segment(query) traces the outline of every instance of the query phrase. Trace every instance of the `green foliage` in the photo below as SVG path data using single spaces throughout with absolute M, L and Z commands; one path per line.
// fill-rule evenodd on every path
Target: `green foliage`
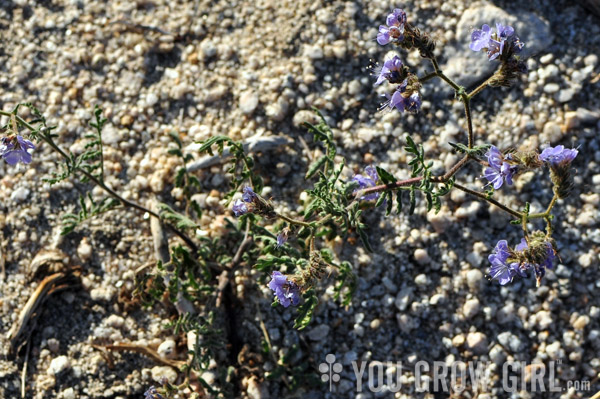
M 95 122 L 90 122 L 90 126 L 94 128 L 95 132 L 87 134 L 84 137 L 90 141 L 84 146 L 85 150 L 79 157 L 79 167 L 85 170 L 101 182 L 104 182 L 104 163 L 102 137 L 102 130 L 108 119 L 102 117 L 102 110 L 96 105 L 94 110 Z M 81 179 L 83 183 L 89 180 L 85 175 Z
M 260 194 L 264 184 L 262 178 L 256 174 L 252 172 L 254 161 L 251 156 L 246 155 L 243 144 L 235 141 L 226 136 L 215 136 L 203 141 L 198 151 L 201 153 L 206 152 L 214 156 L 213 147 L 216 146 L 219 154 L 222 156 L 226 148 L 234 159 L 233 164 L 226 172 L 232 175 L 231 190 L 226 194 L 226 198 L 230 199 L 239 191 L 245 182 L 250 181 L 255 193 Z
M 317 305 L 318 301 L 314 290 L 310 289 L 303 294 L 303 303 L 298 306 L 298 314 L 295 320 L 294 324 L 294 328 L 301 330 L 307 327 L 312 319 L 316 305 Z
M 357 287 L 357 279 L 356 275 L 352 272 L 352 266 L 349 262 L 345 261 L 339 265 L 338 270 L 338 274 L 336 277 L 336 284 L 334 290 L 335 294 L 334 295 L 334 300 L 340 300 L 343 306 L 349 306 L 354 293 Z
M 85 221 L 111 210 L 118 206 L 120 202 L 113 198 L 105 198 L 98 202 L 94 201 L 94 200 L 89 192 L 87 195 L 87 202 L 85 197 L 80 196 L 79 203 L 81 208 L 78 214 L 67 213 L 62 218 L 62 222 L 63 226 L 61 231 L 61 235 L 65 235 L 70 233 L 79 225 Z
M 192 229 L 197 229 L 198 225 L 194 221 L 188 217 L 184 215 L 174 211 L 171 207 L 163 203 L 158 204 L 160 219 L 169 222 L 175 225 L 176 228 L 181 230 Z
M 455 143 L 449 142 L 448 144 L 457 152 L 469 155 L 475 157 L 479 157 L 484 155 L 491 146 L 491 145 L 487 144 L 479 146 L 475 146 L 471 148 L 461 143 Z
M 304 121 L 304 125 L 313 135 L 315 142 L 322 142 L 325 147 L 325 154 L 311 164 L 305 176 L 306 180 L 312 177 L 320 170 L 323 169 L 323 173 L 325 176 L 329 176 L 335 165 L 335 157 L 337 153 L 337 148 L 333 137 L 333 133 L 322 114 L 318 109 L 313 107 L 313 111 L 319 116 L 320 122 L 314 125 Z

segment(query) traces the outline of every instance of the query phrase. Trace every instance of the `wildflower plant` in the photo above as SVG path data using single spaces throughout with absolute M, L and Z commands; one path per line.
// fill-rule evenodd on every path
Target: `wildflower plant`
M 338 237 L 358 236 L 367 250 L 372 251 L 368 228 L 363 219 L 363 213 L 382 206 L 386 214 L 406 212 L 413 215 L 418 201 L 425 201 L 427 211 L 439 212 L 444 198 L 451 190 L 460 190 L 503 211 L 522 232 L 521 242 L 514 246 L 500 238 L 489 257 L 489 277 L 504 286 L 518 277 L 534 276 L 539 286 L 547 270 L 553 268 L 559 257 L 559 249 L 553 237 L 555 222 L 553 212 L 558 200 L 568 197 L 573 188 L 573 163 L 579 151 L 561 146 L 521 151 L 499 149 L 493 142 L 477 146 L 470 105 L 487 87 L 510 86 L 527 70 L 520 54 L 524 46 L 512 28 L 496 20 L 496 30 L 487 25 L 472 32 L 469 47 L 498 65 L 497 71 L 478 87 L 468 90 L 444 74 L 435 55 L 436 44 L 429 35 L 415 26 L 405 11 L 395 8 L 380 26 L 376 39 L 379 45 L 396 47 L 405 51 L 417 51 L 429 65 L 428 72 L 419 72 L 397 55 L 387 60 L 375 72 L 374 86 L 387 85 L 389 89 L 384 107 L 396 112 L 419 113 L 422 103 L 420 88 L 438 79 L 452 88 L 456 98 L 464 107 L 466 121 L 464 142 L 448 144 L 462 157 L 444 173 L 437 174 L 423 147 L 408 134 L 405 138 L 410 178 L 401 180 L 378 165 L 365 165 L 363 171 L 348 179 L 331 128 L 317 109 L 318 122 L 304 124 L 324 154 L 308 166 L 305 177 L 308 186 L 303 210 L 282 212 L 276 200 L 263 195 L 263 179 L 255 171 L 253 157 L 246 152 L 244 145 L 226 136 L 214 136 L 200 143 L 198 153 L 223 154 L 226 148 L 231 157 L 229 170 L 230 188 L 224 195 L 230 209 L 223 237 L 208 237 L 201 234 L 200 220 L 203 210 L 194 199 L 194 194 L 202 191 L 201 181 L 186 168 L 196 154 L 186 154 L 181 139 L 174 133 L 169 153 L 181 161 L 172 183 L 184 193 L 179 206 L 164 202 L 155 211 L 127 199 L 107 185 L 104 178 L 102 130 L 107 121 L 97 107 L 83 154 L 74 154 L 63 150 L 55 141 L 54 127 L 48 126 L 42 113 L 30 104 L 21 104 L 11 111 L 0 111 L 8 120 L 0 136 L 0 158 L 11 167 L 19 163 L 35 165 L 35 154 L 47 146 L 62 158 L 58 172 L 45 178 L 51 185 L 69 178 L 78 179 L 86 188 L 97 187 L 104 193 L 103 197 L 92 196 L 90 191 L 80 197 L 78 213 L 66 213 L 63 217 L 63 235 L 72 232 L 87 220 L 120 207 L 135 209 L 161 221 L 181 241 L 170 247 L 170 259 L 160 259 L 153 271 L 138 278 L 136 293 L 147 306 L 168 299 L 179 312 L 179 317 L 169 328 L 186 332 L 193 331 L 207 338 L 203 346 L 192 351 L 188 369 L 206 390 L 212 389 L 200 376 L 223 347 L 219 340 L 233 312 L 231 281 L 238 268 L 251 267 L 264 273 L 258 284 L 269 291 L 274 305 L 287 312 L 295 312 L 294 328 L 304 329 L 310 322 L 326 277 L 333 282 L 334 298 L 344 306 L 350 305 L 357 282 L 351 263 L 336 258 L 327 243 Z M 529 202 L 517 209 L 501 203 L 496 197 L 497 190 L 514 190 L 513 182 L 521 173 L 532 170 L 542 174 L 548 172 L 554 195 L 543 212 L 531 213 Z M 467 187 L 458 180 L 468 164 L 479 164 L 480 177 L 487 182 L 480 189 Z M 231 379 L 227 369 L 220 371 L 219 385 L 225 390 Z M 20 107 L 30 108 L 34 118 L 28 122 L 18 114 Z M 163 397 L 155 388 L 150 388 L 145 397 Z M 543 230 L 530 228 L 538 221 L 545 222 Z M 190 306 L 204 316 L 191 317 Z

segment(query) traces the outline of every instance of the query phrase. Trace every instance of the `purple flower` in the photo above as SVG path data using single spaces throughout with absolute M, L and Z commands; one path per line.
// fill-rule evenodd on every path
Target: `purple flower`
M 417 113 L 420 108 L 422 103 L 421 98 L 418 92 L 413 92 L 409 97 L 404 100 L 404 104 L 406 112 Z
M 496 23 L 497 33 L 500 38 L 505 40 L 514 34 L 514 29 L 510 26 L 504 26 L 500 23 Z
M 245 186 L 243 189 L 243 193 L 242 198 L 244 202 L 251 203 L 257 198 L 257 196 L 254 192 L 252 188 L 249 186 Z
M 470 46 L 471 50 L 478 52 L 487 47 L 491 38 L 491 30 L 490 25 L 484 24 L 481 30 L 477 29 L 472 32 L 471 37 L 471 42 Z
M 386 21 L 386 25 L 380 25 L 379 30 L 377 37 L 377 42 L 381 45 L 385 45 L 393 41 L 399 42 L 403 40 L 404 36 L 403 35 L 406 22 L 406 14 L 403 10 L 399 9 L 394 9 L 392 13 L 388 15 Z
M 287 227 L 282 230 L 281 230 L 277 236 L 277 248 L 278 248 L 284 245 L 287 241 L 288 240 L 289 228 L 288 229 Z
M 387 108 L 392 109 L 396 108 L 401 112 L 405 112 L 403 111 L 414 113 L 418 112 L 422 103 L 421 98 L 418 91 L 414 91 L 409 95 L 405 92 L 408 85 L 406 78 L 401 85 L 400 84 L 391 96 L 387 95 L 388 101 L 383 104 L 383 108 Z
M 496 246 L 493 253 L 489 255 L 488 259 L 492 265 L 490 268 L 489 273 L 491 278 L 498 280 L 501 285 L 504 285 L 512 281 L 513 277 L 518 274 L 523 276 L 524 272 L 521 271 L 518 263 L 512 263 L 508 264 L 507 261 L 511 254 L 511 250 L 509 248 L 506 240 L 500 240 Z
M 558 145 L 560 146 L 546 148 L 539 156 L 539 159 L 543 161 L 551 164 L 568 163 L 572 162 L 578 153 L 578 149 L 567 149 L 562 145 Z
M 505 26 L 500 23 L 496 23 L 496 32 L 493 32 L 489 25 L 484 24 L 481 29 L 477 29 L 472 32 L 470 46 L 471 50 L 478 52 L 481 51 L 486 51 L 490 61 L 499 57 L 504 53 L 508 53 L 507 54 L 520 52 L 524 45 L 514 34 L 514 29 L 510 26 Z
M 279 271 L 274 271 L 272 274 L 272 279 L 268 285 L 269 288 L 274 291 L 274 295 L 278 300 L 280 304 L 287 308 L 290 304 L 295 306 L 299 303 L 300 299 L 300 294 L 298 285 L 289 279 Z
M 370 165 L 365 168 L 366 175 L 356 174 L 351 180 L 359 183 L 359 187 L 352 192 L 355 194 L 361 190 L 367 188 L 376 186 L 378 179 L 378 177 L 375 166 Z M 359 198 L 362 200 L 373 200 L 379 198 L 379 192 L 368 194 Z
M 5 162 L 11 165 L 15 165 L 19 162 L 23 162 L 25 164 L 31 163 L 32 159 L 31 154 L 27 151 L 30 149 L 36 149 L 35 145 L 30 141 L 17 134 L 16 138 L 11 139 L 6 137 L 2 138 L 0 145 L 0 157 L 4 158 Z
M 399 56 L 394 56 L 394 57 L 385 61 L 383 65 L 379 71 L 377 80 L 374 85 L 380 85 L 384 80 L 388 80 L 391 84 L 397 84 L 401 83 L 401 73 L 403 68 L 403 64 Z
M 144 393 L 145 399 L 164 399 L 164 397 L 158 393 L 155 387 L 153 386 L 152 386 Z
M 239 199 L 234 202 L 232 209 L 235 215 L 236 216 L 240 216 L 247 213 L 249 209 L 248 208 L 247 203 Z
M 485 178 L 493 185 L 494 189 L 499 189 L 503 184 L 505 180 L 508 185 L 512 185 L 512 178 L 517 168 L 504 161 L 509 157 L 505 158 L 496 146 L 491 146 L 486 155 L 488 160 L 489 167 L 485 169 L 484 174 Z

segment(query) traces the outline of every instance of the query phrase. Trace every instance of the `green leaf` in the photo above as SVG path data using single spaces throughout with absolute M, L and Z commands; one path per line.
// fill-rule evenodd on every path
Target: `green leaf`
M 295 320 L 294 326 L 293 327 L 299 330 L 301 330 L 307 327 L 312 319 L 314 312 L 316 306 L 318 302 L 314 290 L 310 289 L 303 295 L 304 299 L 304 303 L 298 307 L 298 315 Z
M 416 198 L 415 194 L 416 188 L 414 184 L 412 184 L 410 189 L 409 200 L 410 200 L 409 215 L 413 215 L 416 205 Z
M 328 160 L 328 156 L 324 155 L 317 160 L 312 163 L 309 168 L 305 176 L 305 180 L 311 178 Z
M 357 230 L 360 238 L 365 248 L 368 252 L 374 252 L 370 244 L 368 236 L 365 231 L 361 228 L 358 228 Z
M 397 205 L 397 213 L 400 214 L 402 210 L 403 205 L 402 202 L 402 192 L 405 190 L 398 190 L 397 193 L 396 201 Z
M 384 184 L 392 183 L 397 181 L 397 179 L 392 175 L 388 172 L 382 168 L 376 166 L 377 173 L 379 177 Z

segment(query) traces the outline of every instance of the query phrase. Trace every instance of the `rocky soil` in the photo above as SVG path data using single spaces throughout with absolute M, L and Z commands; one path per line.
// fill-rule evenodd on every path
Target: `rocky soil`
M 349 243 L 339 243 L 338 257 L 352 262 L 360 282 L 351 306 L 345 310 L 332 300 L 331 277 L 323 280 L 315 319 L 305 331 L 293 330 L 293 309 L 271 308 L 272 294 L 264 285 L 254 283 L 261 274 L 246 267 L 236 280 L 239 308 L 238 327 L 249 350 L 259 354 L 266 330 L 276 354 L 285 355 L 294 344 L 300 349 L 291 356 L 290 365 L 306 367 L 302 375 L 320 379 L 319 366 L 332 353 L 343 366 L 341 380 L 332 386 L 306 383 L 292 394 L 280 380 L 264 380 L 264 372 L 275 368 L 272 358 L 262 358 L 251 376 L 235 382 L 238 398 L 310 397 L 314 398 L 435 397 L 414 391 L 413 365 L 417 362 L 485 361 L 492 376 L 491 386 L 477 398 L 506 398 L 498 379 L 504 361 L 556 363 L 561 393 L 542 393 L 524 389 L 511 397 L 589 398 L 600 389 L 600 306 L 598 268 L 600 261 L 600 110 L 599 87 L 600 19 L 576 1 L 491 2 L 420 0 L 393 3 L 385 1 L 263 0 L 46 1 L 0 0 L 0 107 L 9 112 L 18 102 L 32 102 L 48 119 L 64 148 L 80 154 L 95 104 L 100 106 L 109 120 L 104 134 L 107 183 L 130 199 L 146 205 L 153 199 L 175 201 L 182 196 L 172 185 L 178 161 L 167 153 L 171 131 L 178 131 L 188 152 L 197 157 L 197 142 L 218 134 L 245 141 L 275 136 L 284 138 L 255 155 L 269 195 L 281 211 L 298 209 L 307 164 L 317 148 L 301 123 L 312 118 L 310 107 L 320 108 L 333 128 L 340 152 L 349 165 L 346 178 L 374 162 L 400 178 L 410 176 L 403 147 L 406 132 L 423 145 L 438 174 L 459 160 L 447 143 L 464 141 L 466 123 L 462 107 L 438 80 L 424 84 L 422 111 L 416 115 L 378 112 L 384 88 L 374 89 L 367 67 L 394 49 L 376 44 L 377 29 L 394 6 L 405 9 L 411 22 L 434 36 L 442 69 L 472 89 L 492 72 L 486 57 L 468 50 L 470 30 L 500 21 L 513 25 L 526 46 L 528 73 L 511 88 L 488 89 L 472 102 L 477 143 L 508 147 L 539 148 L 561 144 L 579 149 L 574 193 L 557 205 L 555 238 L 562 258 L 537 289 L 533 278 L 502 287 L 486 279 L 487 257 L 500 238 L 517 244 L 522 232 L 502 212 L 453 190 L 438 215 L 428 214 L 422 203 L 414 215 L 385 218 L 379 210 L 366 214 L 375 253 Z M 117 353 L 112 363 L 93 345 L 126 342 L 158 348 L 165 355 L 173 345 L 184 346 L 163 324 L 171 318 L 167 310 L 129 306 L 120 294 L 133 290 L 134 270 L 155 259 L 149 219 L 135 210 L 114 211 L 88 223 L 64 238 L 59 236 L 61 214 L 75 211 L 77 198 L 85 186 L 69 181 L 51 186 L 42 180 L 56 170 L 57 156 L 41 143 L 30 166 L 13 167 L 0 162 L 0 255 L 6 270 L 0 281 L 0 345 L 6 352 L 0 359 L 0 398 L 20 398 L 22 369 L 27 350 L 27 398 L 141 398 L 148 387 L 177 376 L 174 370 L 136 353 Z M 8 332 L 39 283 L 30 266 L 37 253 L 60 248 L 70 265 L 81 265 L 81 284 L 52 295 L 44 305 L 28 345 L 17 358 L 8 355 Z M 221 163 L 194 171 L 203 184 L 201 229 L 214 236 L 224 229 L 224 216 L 234 219 L 224 204 L 228 178 Z M 404 387 L 400 393 L 357 391 L 352 361 L 402 361 Z M 529 200 L 533 212 L 543 211 L 552 196 L 550 183 L 538 172 L 528 172 L 496 194 L 500 201 L 520 208 Z M 473 165 L 457 178 L 469 187 L 482 188 L 481 170 Z M 432 70 L 415 52 L 399 54 L 421 74 Z M 568 386 L 572 381 L 591 381 L 588 391 Z

